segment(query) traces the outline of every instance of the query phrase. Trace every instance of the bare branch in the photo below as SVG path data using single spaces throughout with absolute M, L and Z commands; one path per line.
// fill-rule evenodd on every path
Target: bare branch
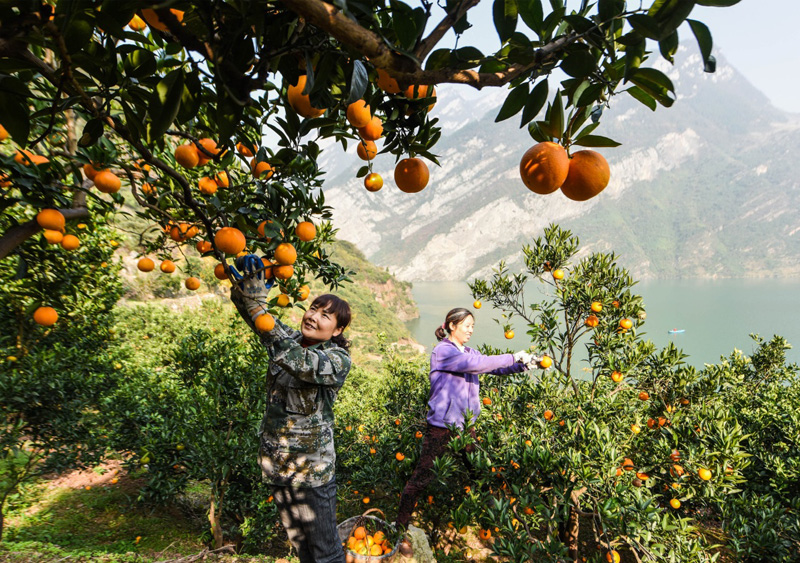
M 431 32 L 425 39 L 420 42 L 414 54 L 419 61 L 423 61 L 438 43 L 448 30 L 450 30 L 469 10 L 477 5 L 481 0 L 462 0 L 462 3 L 452 12 L 447 15 Z

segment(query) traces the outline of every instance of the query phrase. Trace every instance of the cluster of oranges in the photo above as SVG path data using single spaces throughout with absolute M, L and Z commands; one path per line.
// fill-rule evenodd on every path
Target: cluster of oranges
M 556 191 L 560 188 L 563 194 L 568 198 L 575 201 L 585 201 L 597 195 L 608 185 L 610 178 L 610 168 L 604 157 L 595 151 L 589 150 L 577 151 L 570 157 L 564 147 L 554 142 L 540 142 L 526 151 L 520 161 L 520 175 L 523 182 L 534 193 L 545 195 Z
M 359 526 L 354 529 L 352 533 L 342 545 L 347 551 L 348 561 L 354 561 L 353 554 L 357 555 L 380 556 L 389 553 L 393 550 L 393 546 L 383 531 L 379 530 L 370 535 L 364 526 Z

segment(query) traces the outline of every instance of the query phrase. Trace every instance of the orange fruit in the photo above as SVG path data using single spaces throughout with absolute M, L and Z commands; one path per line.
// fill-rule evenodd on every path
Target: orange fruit
M 424 161 L 418 158 L 405 158 L 397 163 L 394 173 L 395 182 L 399 189 L 406 193 L 416 193 L 425 188 L 429 180 L 429 173 L 428 168 Z
M 509 340 L 514 338 L 515 334 L 513 330 L 508 330 L 504 332 L 504 337 Z
M 585 201 L 597 195 L 608 185 L 610 178 L 610 170 L 606 159 L 596 151 L 588 150 L 582 150 L 573 154 L 569 162 L 569 170 L 566 178 L 561 186 L 561 190 L 565 196 L 574 201 Z
M 175 160 L 182 166 L 190 169 L 196 167 L 199 163 L 200 157 L 196 148 L 193 144 L 183 144 L 176 147 L 174 154 Z
M 290 298 L 287 295 L 283 294 L 279 294 L 276 302 L 279 307 L 284 307 L 288 306 L 290 302 Z
M 634 469 L 634 465 L 631 459 L 629 458 L 624 458 L 622 466 L 623 469 L 627 471 L 631 471 Z
M 479 309 L 483 306 L 482 305 L 481 301 L 477 300 L 473 302 L 473 306 L 475 309 Z
M 325 113 L 325 109 L 319 109 L 312 107 L 308 94 L 303 94 L 307 81 L 306 75 L 300 75 L 298 79 L 297 83 L 288 87 L 287 92 L 287 98 L 290 105 L 301 117 L 309 118 L 317 117 Z
M 160 270 L 165 273 L 170 274 L 174 272 L 176 268 L 175 264 L 170 260 L 164 260 L 160 265 Z
M 311 222 L 307 221 L 303 221 L 296 226 L 295 233 L 301 241 L 306 242 L 313 240 L 316 236 L 316 229 L 315 225 Z
M 230 184 L 228 174 L 224 171 L 220 171 L 215 175 L 214 180 L 219 187 L 223 187 L 227 188 Z
M 362 160 L 368 161 L 374 159 L 377 154 L 377 147 L 373 141 L 365 141 L 363 140 L 358 143 L 357 148 L 357 153 L 358 157 Z
M 50 244 L 58 244 L 62 242 L 64 236 L 61 231 L 52 230 L 44 229 L 43 234 L 46 240 Z
M 351 125 L 357 128 L 366 126 L 372 118 L 370 106 L 362 99 L 348 105 L 346 112 L 346 118 Z
M 236 148 L 241 155 L 247 157 L 253 157 L 257 150 L 255 147 L 241 142 L 236 143 Z
M 1 125 L 0 126 L 0 142 L 5 141 L 9 136 L 9 135 L 6 129 Z
M 428 106 L 427 111 L 431 111 L 435 104 L 436 92 L 435 88 L 431 85 L 411 85 L 404 91 L 404 95 L 409 99 L 434 98 L 434 101 Z
M 190 277 L 185 280 L 185 287 L 188 289 L 192 291 L 197 290 L 200 286 L 200 281 L 198 278 L 194 277 Z
M 103 193 L 116 193 L 121 187 L 121 181 L 119 177 L 112 172 L 105 170 L 99 172 L 95 175 L 94 182 L 95 186 Z
M 92 164 L 83 164 L 83 171 L 87 178 L 93 181 L 96 175 L 100 170 L 96 169 Z
M 169 231 L 171 239 L 177 242 L 183 242 L 197 235 L 198 231 L 198 228 L 188 223 L 179 223 L 181 224 L 171 226 Z
M 381 69 L 377 69 L 378 78 L 377 83 L 378 87 L 387 93 L 392 94 L 396 94 L 400 92 L 400 88 L 398 82 L 388 74 L 385 70 Z
M 640 480 L 645 481 L 649 479 L 649 475 L 645 473 L 641 472 L 637 472 L 636 475 Z
M 80 241 L 77 236 L 70 234 L 66 234 L 63 238 L 61 242 L 61 246 L 66 250 L 73 250 L 77 249 L 80 245 Z
M 630 428 L 631 428 L 631 430 L 634 434 L 638 434 L 641 432 L 641 428 L 640 426 L 636 424 L 632 424 Z
M 275 265 L 272 269 L 273 274 L 275 278 L 285 280 L 291 278 L 294 273 L 294 269 L 292 265 Z
M 40 227 L 51 230 L 62 231 L 65 227 L 65 218 L 63 214 L 56 209 L 48 208 L 40 211 L 36 216 L 36 220 Z
M 280 265 L 290 265 L 294 264 L 297 258 L 297 253 L 293 245 L 289 243 L 281 243 L 275 250 L 274 259 Z
M 621 372 L 617 371 L 613 371 L 611 375 L 611 379 L 616 383 L 620 383 L 623 379 L 623 375 Z
M 601 312 L 602 310 L 602 303 L 596 301 L 591 303 L 591 310 L 594 312 Z
M 570 161 L 566 151 L 561 145 L 551 142 L 541 142 L 528 149 L 524 154 L 520 162 L 520 176 L 526 187 L 535 193 L 545 195 L 554 192 L 560 188 L 566 179 L 569 171 Z
M 366 176 L 364 181 L 364 185 L 367 190 L 371 192 L 376 192 L 380 190 L 383 186 L 383 180 L 381 176 L 377 173 L 371 173 Z
M 492 400 L 488 397 L 484 397 L 482 400 L 482 403 L 487 406 L 492 404 Z
M 13 161 L 19 164 L 26 165 L 39 165 L 48 163 L 50 161 L 45 156 L 37 155 L 28 150 L 22 149 L 18 149 Z
M 676 462 L 680 460 L 681 458 L 680 452 L 676 449 L 671 452 L 670 457 L 671 460 Z
M 379 544 L 375 544 L 371 546 L 369 551 L 369 555 L 373 556 L 377 556 L 382 555 L 384 551 L 382 547 Z M 364 499 L 365 504 L 366 502 L 367 504 L 369 500 L 368 497 Z
M 698 471 L 698 475 L 702 480 L 707 481 L 711 479 L 712 475 L 711 471 L 705 468 L 700 468 Z
M 310 289 L 308 285 L 302 285 L 299 289 L 300 296 L 299 297 L 298 301 L 303 301 L 307 299 L 310 294 Z
M 632 328 L 632 321 L 629 319 L 625 318 L 620 320 L 619 324 L 620 328 L 627 330 L 628 329 Z
M 649 400 L 649 395 L 647 392 L 643 391 L 639 393 L 638 398 L 643 401 L 645 401 Z
M 405 458 L 404 454 L 400 452 L 397 452 L 395 456 L 396 460 L 402 462 Z
M 670 506 L 674 509 L 676 509 L 676 510 L 680 508 L 681 504 L 680 500 L 674 498 L 669 501 Z
M 681 477 L 684 473 L 685 472 L 683 466 L 682 466 L 678 464 L 673 464 L 670 469 L 670 474 L 674 477 Z
M 215 140 L 208 138 L 202 138 L 197 142 L 205 151 L 197 149 L 199 160 L 198 164 L 202 166 L 209 162 L 221 152 Z M 205 153 L 210 153 L 211 156 Z
M 154 261 L 151 259 L 146 257 L 142 257 L 137 263 L 137 267 L 140 271 L 144 272 L 148 272 L 152 271 L 155 267 Z
M 479 536 L 481 540 L 489 540 L 491 537 L 491 531 L 488 529 L 481 529 L 479 532 Z
M 160 31 L 168 32 L 168 26 L 160 20 L 155 10 L 151 9 L 142 9 L 141 11 L 142 17 L 150 26 Z M 182 22 L 184 16 L 184 12 L 176 9 L 170 9 L 170 12 L 174 15 L 178 22 Z
M 415 434 L 415 438 L 418 439 L 422 439 L 423 435 L 424 434 L 420 431 L 417 431 Z
M 560 269 L 557 269 L 552 272 L 553 279 L 559 280 L 563 279 L 565 275 L 564 271 Z
M 370 498 L 368 497 L 364 497 L 362 500 L 363 503 L 365 504 L 369 504 L 370 500 Z M 374 539 L 372 543 L 374 544 Z
M 255 319 L 254 324 L 256 329 L 260 332 L 269 332 L 274 328 L 275 324 L 275 320 L 273 316 L 268 313 L 264 313 Z
M 353 532 L 353 537 L 357 539 L 365 539 L 367 534 L 367 533 L 366 529 L 362 526 L 358 526 Z
M 157 195 L 157 191 L 156 187 L 148 183 L 143 183 L 141 187 L 141 192 L 146 196 L 155 196 Z
M 214 274 L 216 278 L 220 280 L 224 280 L 228 279 L 226 273 L 225 275 L 224 265 L 220 263 L 215 266 L 214 270 Z
M 138 15 L 134 14 L 128 25 L 133 31 L 141 32 L 146 28 L 146 24 L 144 20 L 140 17 Z
M 245 235 L 238 229 L 233 227 L 224 227 L 215 233 L 215 246 L 222 252 L 235 255 L 244 250 L 246 243 Z
M 549 356 L 545 355 L 544 355 L 541 360 L 540 359 L 539 365 L 541 368 L 546 369 L 552 366 L 552 360 Z
M 205 195 L 210 195 L 214 194 L 217 190 L 219 186 L 215 180 L 209 177 L 204 177 L 199 180 L 198 184 L 200 192 Z
M 382 137 L 383 129 L 383 125 L 381 119 L 377 116 L 373 116 L 369 123 L 362 127 L 358 128 L 358 132 L 362 139 L 369 141 L 375 141 Z
M 198 252 L 203 253 L 210 252 L 213 248 L 211 243 L 208 241 L 198 241 L 196 245 L 196 250 L 197 248 Z
M 54 308 L 45 306 L 40 306 L 33 312 L 33 318 L 36 323 L 42 326 L 52 326 L 58 321 L 58 314 Z
M 554 415 L 553 411 L 549 410 L 546 410 L 543 415 L 546 420 L 552 420 L 552 419 Z
M 251 170 L 254 176 L 259 179 L 267 180 L 271 178 L 274 173 L 272 166 L 268 163 L 263 161 L 257 161 L 254 157 L 251 162 Z
M 598 326 L 599 324 L 599 320 L 597 316 L 595 315 L 591 315 L 586 318 L 585 324 L 587 327 L 594 328 Z
M 606 561 L 609 563 L 620 563 L 620 557 L 619 553 L 615 550 L 612 550 L 606 553 Z

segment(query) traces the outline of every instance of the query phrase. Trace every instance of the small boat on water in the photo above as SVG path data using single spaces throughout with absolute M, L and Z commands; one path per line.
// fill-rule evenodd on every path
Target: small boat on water
M 684 333 L 685 331 L 685 329 L 680 329 L 675 328 L 668 330 L 668 333 L 671 334 Z

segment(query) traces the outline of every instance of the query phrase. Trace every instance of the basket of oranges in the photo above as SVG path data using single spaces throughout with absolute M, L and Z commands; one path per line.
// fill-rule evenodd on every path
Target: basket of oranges
M 345 520 L 336 527 L 345 552 L 347 563 L 357 563 L 382 561 L 387 562 L 391 560 L 397 552 L 399 546 L 398 535 L 394 526 L 386 521 L 383 513 L 380 509 L 375 508 L 365 511 L 362 515 L 352 517 Z M 374 516 L 370 513 L 380 513 L 381 517 Z

